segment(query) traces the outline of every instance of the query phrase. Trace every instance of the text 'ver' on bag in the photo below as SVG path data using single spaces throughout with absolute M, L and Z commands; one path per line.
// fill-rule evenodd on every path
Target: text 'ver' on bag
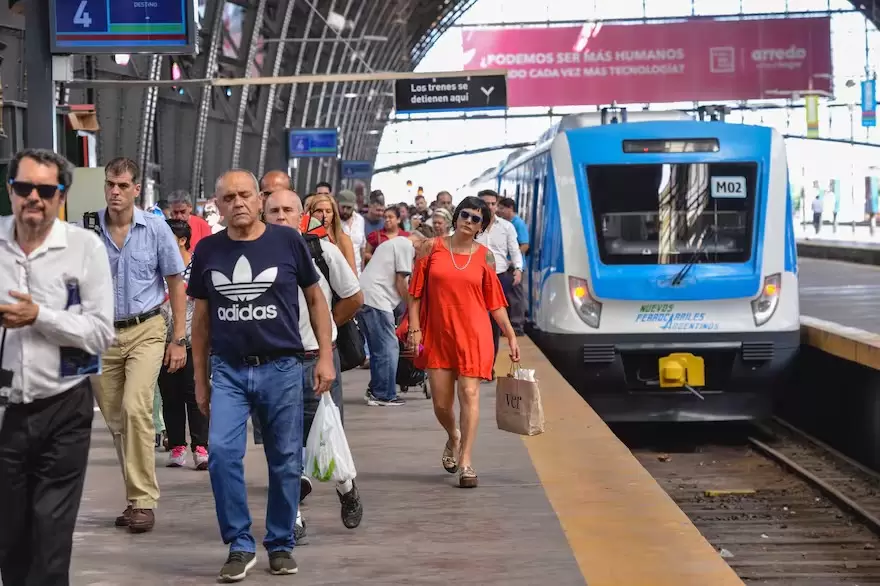
M 508 376 L 497 379 L 496 390 L 496 421 L 499 429 L 505 431 L 522 435 L 531 436 L 540 434 L 544 432 L 544 415 L 540 391 L 533 369 L 523 369 L 517 364 L 512 364 Z

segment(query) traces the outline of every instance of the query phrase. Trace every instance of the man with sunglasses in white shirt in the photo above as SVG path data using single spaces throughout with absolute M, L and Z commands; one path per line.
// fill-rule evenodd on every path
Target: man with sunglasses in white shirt
M 513 295 L 513 288 L 519 286 L 522 280 L 523 268 L 523 258 L 519 245 L 516 230 L 512 223 L 498 216 L 497 211 L 499 200 L 499 196 L 496 191 L 488 189 L 480 191 L 478 195 L 487 205 L 491 213 L 491 221 L 488 228 L 476 238 L 476 241 L 486 246 L 495 256 L 496 270 L 505 295 L 509 300 Z M 497 356 L 501 330 L 492 319 L 495 352 Z M 493 381 L 496 376 L 493 370 Z
M 99 357 L 111 344 L 114 337 L 113 287 L 108 259 L 96 235 L 58 219 L 72 181 L 72 166 L 66 159 L 49 150 L 25 150 L 15 155 L 9 165 L 9 192 L 14 215 L 0 218 L 0 413 L 0 582 L 7 585 L 67 586 L 74 529 L 81 499 L 91 439 L 94 398 L 88 375 L 99 372 Z

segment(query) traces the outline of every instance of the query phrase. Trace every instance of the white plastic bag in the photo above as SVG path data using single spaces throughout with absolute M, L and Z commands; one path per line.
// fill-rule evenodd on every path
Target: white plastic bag
M 322 482 L 334 481 L 343 482 L 356 478 L 356 470 L 346 437 L 341 422 L 340 414 L 329 393 L 324 393 L 318 406 L 306 445 L 306 455 L 305 474 Z

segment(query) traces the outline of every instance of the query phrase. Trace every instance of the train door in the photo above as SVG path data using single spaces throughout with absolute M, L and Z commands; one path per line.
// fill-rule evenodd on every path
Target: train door
M 530 277 L 529 281 L 530 293 L 529 314 L 533 323 L 536 323 L 536 316 L 540 315 L 540 297 L 542 258 L 541 253 L 544 230 L 544 206 L 547 188 L 547 177 L 550 172 L 544 155 L 538 161 L 534 192 L 532 200 L 532 217 L 530 239 Z

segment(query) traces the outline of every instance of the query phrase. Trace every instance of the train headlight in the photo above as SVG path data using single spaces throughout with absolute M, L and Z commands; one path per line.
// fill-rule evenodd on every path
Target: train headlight
M 569 277 L 569 288 L 572 301 L 578 315 L 587 325 L 593 328 L 598 328 L 600 323 L 602 304 L 591 297 L 589 293 L 588 284 L 585 280 L 575 277 Z
M 781 274 L 776 274 L 765 277 L 762 289 L 760 295 L 754 300 L 751 303 L 755 324 L 759 327 L 765 324 L 773 315 L 778 307 L 781 289 Z

